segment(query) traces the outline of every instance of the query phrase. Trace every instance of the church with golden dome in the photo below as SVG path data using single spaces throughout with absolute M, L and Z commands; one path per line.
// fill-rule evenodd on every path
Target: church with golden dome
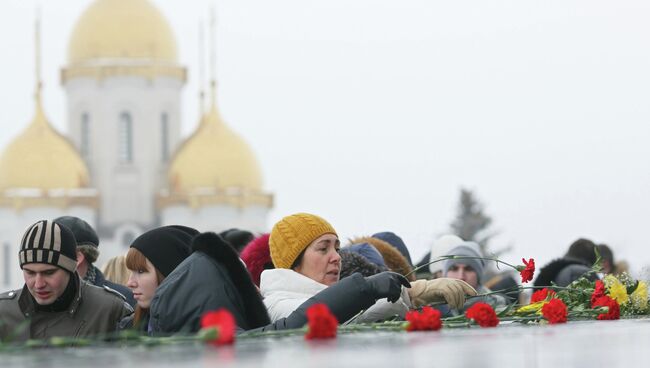
M 100 263 L 116 255 L 125 253 L 132 240 L 146 230 L 162 225 L 182 224 L 194 227 L 201 231 L 220 231 L 235 227 L 255 232 L 267 231 L 266 217 L 273 205 L 273 195 L 264 190 L 262 174 L 255 154 L 242 137 L 221 118 L 216 101 L 215 80 L 211 81 L 211 99 L 194 132 L 185 138 L 181 136 L 181 98 L 188 71 L 179 61 L 174 33 L 164 15 L 148 0 L 94 0 L 78 19 L 69 40 L 66 65 L 62 66 L 60 75 L 67 101 L 67 133 L 62 135 L 51 125 L 41 103 L 40 76 L 36 87 L 33 119 L 3 150 L 0 159 L 0 241 L 3 247 L 0 257 L 0 264 L 5 268 L 0 285 L 13 287 L 23 283 L 15 257 L 20 237 L 25 228 L 35 221 L 69 215 L 80 217 L 95 227 L 100 237 Z

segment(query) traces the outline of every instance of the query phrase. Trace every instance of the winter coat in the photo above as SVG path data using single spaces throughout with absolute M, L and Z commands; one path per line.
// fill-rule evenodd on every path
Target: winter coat
M 99 269 L 94 266 L 91 266 L 95 268 L 95 279 L 92 284 L 99 287 L 106 287 L 111 289 L 115 291 L 120 294 L 127 303 L 133 308 L 135 308 L 136 302 L 134 298 L 131 290 L 126 286 L 114 283 L 106 279 L 103 274 Z
M 589 272 L 592 268 L 583 261 L 569 257 L 564 257 L 552 261 L 541 269 L 537 277 L 533 283 L 534 286 L 539 287 L 549 286 L 553 283 L 561 287 L 566 287 L 572 282 Z M 597 279 L 597 275 L 593 273 L 587 275 L 587 278 L 593 281 Z
M 287 317 L 308 299 L 329 287 L 290 269 L 275 269 L 262 271 L 260 287 L 263 299 L 272 322 Z M 391 303 L 384 299 L 377 301 L 359 316 L 354 319 L 354 323 L 373 322 L 386 319 L 396 315 L 403 319 L 409 309 L 410 301 L 406 289 L 402 287 L 402 296 L 397 302 Z
M 0 339 L 11 339 L 11 341 L 25 341 L 29 339 L 42 339 L 56 336 L 79 337 L 86 337 L 99 336 L 117 331 L 118 323 L 134 310 L 124 301 L 123 297 L 110 288 L 101 288 L 82 281 L 75 272 L 76 294 L 67 311 L 57 312 L 45 312 L 36 310 L 36 304 L 26 285 L 20 290 L 11 291 L 0 294 L 0 319 L 4 322 L 0 324 Z M 26 320 L 31 320 L 22 331 L 15 330 Z
M 270 322 L 264 306 L 246 268 L 235 250 L 218 235 L 214 233 L 204 233 L 195 237 L 192 244 L 193 253 L 174 269 L 159 286 L 151 303 L 149 325 L 150 331 L 154 334 L 187 333 L 199 331 L 201 316 L 206 312 L 224 308 L 231 312 L 239 328 L 246 330 L 265 326 Z

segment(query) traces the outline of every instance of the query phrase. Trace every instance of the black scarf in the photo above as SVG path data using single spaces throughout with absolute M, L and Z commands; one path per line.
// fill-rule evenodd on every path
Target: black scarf
M 57 298 L 54 302 L 48 305 L 40 305 L 34 300 L 35 305 L 37 311 L 50 312 L 61 312 L 67 310 L 74 299 L 77 289 L 76 284 L 74 281 L 75 274 L 70 273 L 70 276 L 68 284 L 62 295 Z

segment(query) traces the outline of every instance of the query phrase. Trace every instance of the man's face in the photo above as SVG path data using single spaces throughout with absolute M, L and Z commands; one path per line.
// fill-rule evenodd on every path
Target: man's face
M 457 263 L 459 264 L 452 265 L 447 272 L 446 277 L 450 278 L 459 279 L 464 281 L 474 288 L 478 288 L 478 277 L 477 273 L 471 266 L 463 264 Z
M 70 274 L 66 271 L 56 266 L 39 263 L 32 263 L 23 266 L 23 274 L 25 282 L 29 291 L 39 305 L 48 305 L 53 303 L 56 299 L 62 295 L 66 288 L 70 279 Z

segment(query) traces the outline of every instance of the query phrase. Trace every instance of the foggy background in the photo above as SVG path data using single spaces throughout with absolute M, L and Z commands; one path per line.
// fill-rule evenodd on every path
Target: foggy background
M 268 226 L 287 214 L 305 210 L 325 217 L 337 230 L 342 239 L 391 229 L 404 238 L 416 263 L 429 249 L 434 238 L 447 232 L 454 217 L 461 186 L 475 191 L 500 234 L 491 241 L 491 248 L 514 247 L 503 259 L 535 258 L 539 266 L 564 253 L 571 242 L 581 236 L 611 245 L 617 258 L 628 260 L 635 274 L 650 264 L 648 229 L 650 202 L 650 42 L 650 4 L 646 1 L 486 1 L 227 0 L 152 0 L 168 19 L 177 39 L 180 63 L 188 68 L 182 119 L 185 134 L 193 131 L 198 121 L 198 21 L 206 21 L 211 4 L 216 4 L 218 105 L 225 121 L 248 142 L 257 156 L 264 174 L 265 188 L 276 195 Z M 37 0 L 3 0 L 0 5 L 0 43 L 4 50 L 0 59 L 0 145 L 2 149 L 31 121 L 34 111 L 33 22 Z M 59 131 L 66 131 L 65 97 L 59 81 L 60 68 L 66 63 L 68 42 L 74 23 L 92 0 L 40 1 L 42 24 L 42 52 L 45 114 Z

